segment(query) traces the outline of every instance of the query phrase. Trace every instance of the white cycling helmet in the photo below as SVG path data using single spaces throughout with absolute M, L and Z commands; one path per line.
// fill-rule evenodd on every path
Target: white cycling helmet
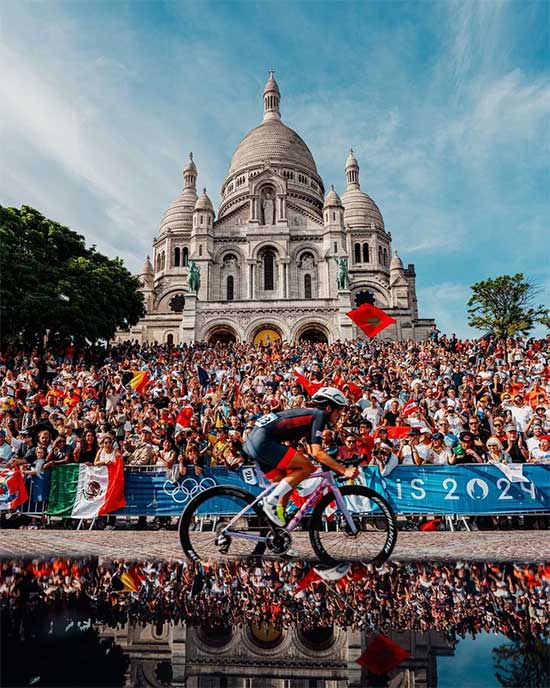
M 347 407 L 349 404 L 347 399 L 343 393 L 339 389 L 332 387 L 322 387 L 311 397 L 311 401 L 317 404 L 322 405 L 329 403 L 338 407 Z

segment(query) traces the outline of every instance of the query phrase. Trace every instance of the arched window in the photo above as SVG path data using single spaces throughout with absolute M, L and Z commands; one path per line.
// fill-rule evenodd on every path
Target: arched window
M 182 251 L 182 264 L 183 266 L 187 266 L 188 264 L 188 248 L 186 247 L 184 247 Z
M 304 277 L 304 296 L 307 300 L 312 298 L 312 284 L 311 275 L 307 273 Z
M 266 251 L 263 256 L 264 266 L 263 264 L 264 272 L 264 290 L 269 291 L 274 290 L 274 254 L 270 251 Z
M 231 275 L 227 277 L 227 300 L 230 301 L 234 300 L 234 277 Z
M 364 243 L 362 248 L 363 250 L 363 262 L 368 263 L 369 261 L 369 245 L 366 243 Z
M 379 264 L 382 264 L 382 247 L 379 246 L 378 249 L 378 260 Z
M 202 245 L 203 244 L 199 245 L 199 256 L 202 256 L 203 250 Z
M 165 269 L 166 265 L 166 254 L 163 250 L 162 255 L 162 259 L 161 261 L 162 265 L 162 269 Z
M 176 247 L 174 251 L 174 265 L 175 267 L 179 267 L 180 265 L 180 248 L 178 247 Z
M 360 263 L 361 261 L 361 246 L 359 243 L 355 243 L 354 248 L 354 259 L 356 263 Z
M 388 258 L 387 254 L 387 250 L 385 247 L 383 250 L 383 264 L 386 265 L 387 265 L 387 258 Z

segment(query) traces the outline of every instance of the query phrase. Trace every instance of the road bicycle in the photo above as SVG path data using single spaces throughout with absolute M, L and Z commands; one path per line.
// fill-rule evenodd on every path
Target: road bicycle
M 289 551 L 292 541 L 291 533 L 301 525 L 307 527 L 313 550 L 322 563 L 333 566 L 343 561 L 382 562 L 388 559 L 394 549 L 397 537 L 397 528 L 395 516 L 389 504 L 380 494 L 369 488 L 335 476 L 332 471 L 319 469 L 307 479 L 317 479 L 318 483 L 284 528 L 271 523 L 260 506 L 277 484 L 269 482 L 256 464 L 254 469 L 261 492 L 256 496 L 241 487 L 222 485 L 210 488 L 196 495 L 189 503 L 181 515 L 178 528 L 181 545 L 186 556 L 193 561 L 204 562 L 216 558 L 238 558 L 260 556 L 267 552 L 280 556 Z M 197 527 L 208 516 L 209 530 Z

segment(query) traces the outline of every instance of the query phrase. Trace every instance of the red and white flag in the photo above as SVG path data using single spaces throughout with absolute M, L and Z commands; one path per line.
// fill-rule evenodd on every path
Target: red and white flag
M 312 567 L 298 583 L 293 594 L 297 595 L 314 583 L 318 581 L 324 581 L 336 584 L 347 575 L 351 568 L 351 563 L 344 562 L 334 567 L 324 569 Z
M 401 410 L 401 417 L 405 418 L 411 414 L 420 410 L 418 405 L 415 400 L 411 399 L 405 403 Z

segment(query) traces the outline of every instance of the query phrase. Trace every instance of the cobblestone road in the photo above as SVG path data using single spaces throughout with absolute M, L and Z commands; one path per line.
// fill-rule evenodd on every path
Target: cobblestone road
M 9 557 L 65 555 L 96 555 L 104 558 L 145 559 L 151 558 L 170 559 L 181 559 L 183 555 L 175 531 L 48 531 L 0 530 L 0 557 Z M 392 559 L 400 561 L 436 560 L 469 560 L 502 561 L 510 560 L 528 562 L 550 561 L 550 531 L 506 531 L 498 532 L 476 531 L 472 532 L 437 532 L 433 533 L 411 532 L 400 533 Z M 296 533 L 293 540 L 293 547 L 306 558 L 314 558 L 306 533 Z

